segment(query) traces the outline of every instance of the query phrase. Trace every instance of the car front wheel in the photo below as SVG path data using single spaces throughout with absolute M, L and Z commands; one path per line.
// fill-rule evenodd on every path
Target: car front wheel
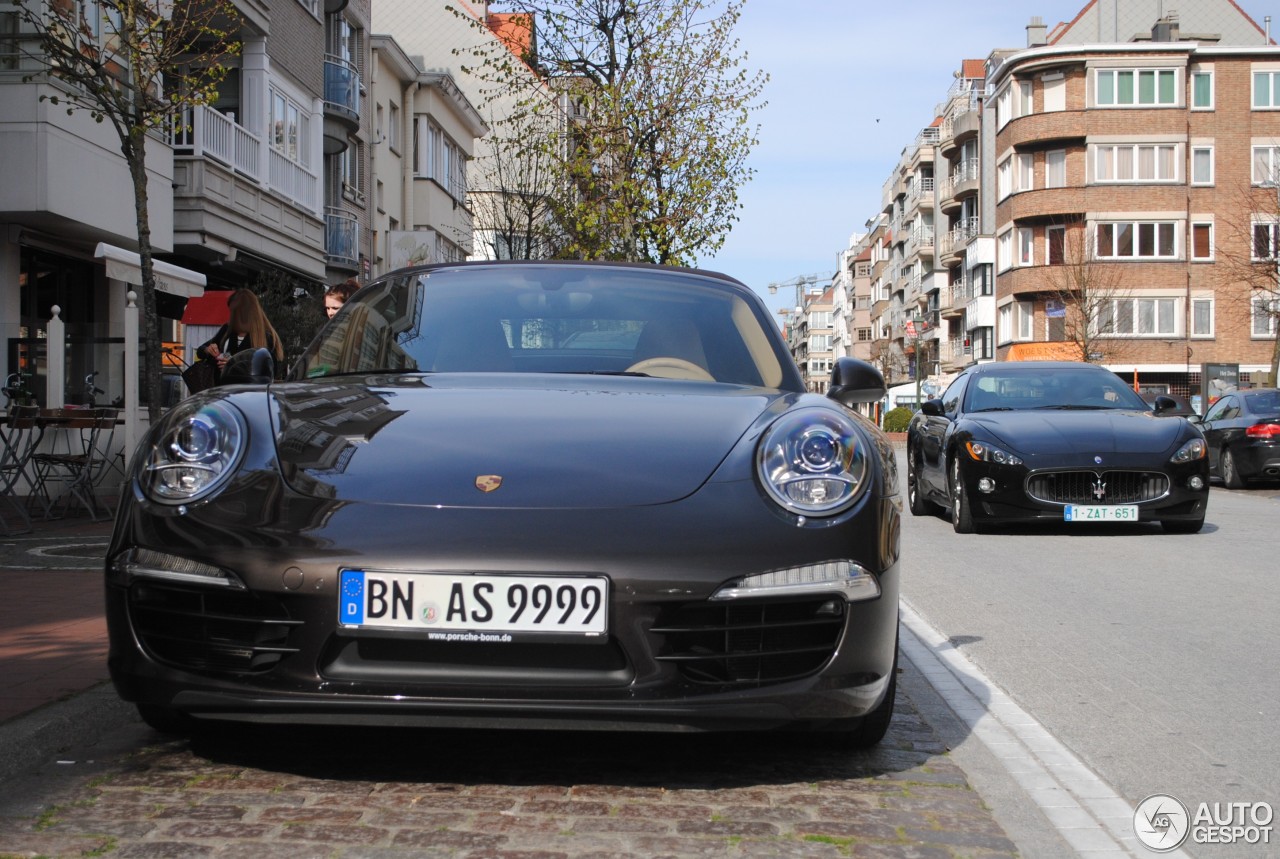
M 973 533 L 975 528 L 969 501 L 962 479 L 960 459 L 956 458 L 952 464 L 951 497 L 951 515 L 954 532 L 963 534 Z
M 1224 485 L 1228 488 L 1235 489 L 1245 488 L 1245 481 L 1239 472 L 1232 453 L 1229 448 L 1222 451 L 1221 460 L 1221 468 Z
M 924 516 L 931 512 L 929 502 L 925 500 L 920 484 L 919 466 L 916 457 L 909 454 L 908 459 L 907 488 L 909 510 L 913 516 Z

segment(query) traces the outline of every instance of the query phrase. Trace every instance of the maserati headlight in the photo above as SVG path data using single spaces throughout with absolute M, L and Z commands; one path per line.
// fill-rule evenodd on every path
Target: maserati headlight
M 982 442 L 972 440 L 965 443 L 965 448 L 969 456 L 974 460 L 1012 466 L 1022 464 L 1022 460 L 1018 457 L 992 445 Z
M 233 473 L 243 453 L 247 437 L 247 428 L 242 414 L 228 402 L 215 400 L 182 402 L 165 416 L 158 436 L 148 451 L 138 473 L 138 481 L 145 495 L 153 501 L 164 504 L 181 505 L 207 497 L 217 491 Z
M 837 412 L 824 409 L 810 408 L 792 412 L 779 419 L 765 432 L 757 452 L 757 466 L 761 481 L 770 497 L 784 508 L 794 513 L 812 516 L 830 516 L 849 508 L 864 491 L 868 476 L 867 452 L 852 421 Z
M 1205 458 L 1207 451 L 1205 440 L 1202 438 L 1194 438 L 1183 445 L 1174 455 L 1170 461 L 1178 464 L 1190 462 Z

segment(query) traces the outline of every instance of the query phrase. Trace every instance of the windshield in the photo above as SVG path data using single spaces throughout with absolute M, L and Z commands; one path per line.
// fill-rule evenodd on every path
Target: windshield
M 1104 409 L 1149 410 L 1148 404 L 1116 374 L 1093 365 L 1082 364 L 1077 367 L 1029 368 L 1012 367 L 1001 371 L 978 375 L 967 391 L 965 411 L 969 412 L 1006 410 L 1045 409 Z
M 777 332 L 761 308 L 744 298 L 742 287 L 702 275 L 640 268 L 534 264 L 461 266 L 393 274 L 354 294 L 316 338 L 290 374 L 292 379 L 384 372 L 474 372 L 627 374 L 772 387 L 797 386 L 798 378 Z

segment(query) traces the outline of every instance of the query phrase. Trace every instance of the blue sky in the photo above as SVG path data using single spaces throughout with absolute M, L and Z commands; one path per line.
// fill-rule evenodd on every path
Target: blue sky
M 966 5 L 949 0 L 873 3 L 830 0 L 798 4 L 785 0 L 747 0 L 736 31 L 749 68 L 766 70 L 772 78 L 766 89 L 767 106 L 755 115 L 762 128 L 750 162 L 757 175 L 741 190 L 742 216 L 717 255 L 698 260 L 703 267 L 725 272 L 755 288 L 775 310 L 795 296 L 767 295 L 767 284 L 817 272 L 832 273 L 851 234 L 880 210 L 882 186 L 907 145 L 934 119 L 934 107 L 943 100 L 962 59 L 985 59 L 994 49 L 1026 46 L 1026 26 L 1035 14 L 1050 27 L 1075 17 L 1087 0 L 992 0 Z M 1274 9 L 1259 0 L 1236 0 L 1258 23 Z M 1193 0 L 1169 0 L 1168 9 Z

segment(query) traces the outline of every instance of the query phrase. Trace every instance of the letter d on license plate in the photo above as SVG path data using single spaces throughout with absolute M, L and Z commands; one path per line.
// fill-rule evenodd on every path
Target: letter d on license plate
M 608 610 L 608 579 L 601 576 L 565 576 L 469 574 L 362 570 L 342 569 L 339 579 L 338 621 L 344 627 L 460 631 L 485 631 L 597 636 L 606 633 Z

